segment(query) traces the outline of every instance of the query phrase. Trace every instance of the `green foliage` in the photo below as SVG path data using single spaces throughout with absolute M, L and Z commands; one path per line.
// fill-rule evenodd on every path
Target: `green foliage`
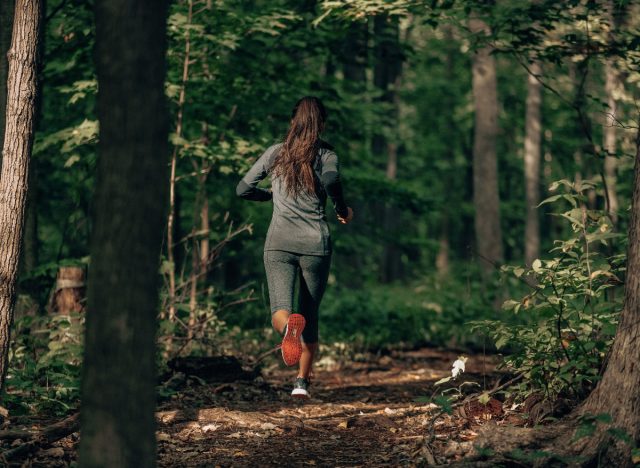
M 535 260 L 530 268 L 518 266 L 506 266 L 502 268 L 503 273 L 529 283 L 534 291 L 517 300 L 511 299 L 504 302 L 503 309 L 515 315 L 524 315 L 526 324 L 511 324 L 500 321 L 475 321 L 471 329 L 487 333 L 494 341 L 496 348 L 508 350 L 504 365 L 515 372 L 524 374 L 525 380 L 514 389 L 520 399 L 533 392 L 543 392 L 547 398 L 553 399 L 560 395 L 576 397 L 583 397 L 596 385 L 603 360 L 615 334 L 622 298 L 619 292 L 624 264 L 624 254 L 611 254 L 612 242 L 622 236 L 613 232 L 609 218 L 602 211 L 586 209 L 585 191 L 595 188 L 592 182 L 573 183 L 562 179 L 550 187 L 551 192 L 564 187 L 564 192 L 547 199 L 540 204 L 568 202 L 570 209 L 555 215 L 571 224 L 572 236 L 555 242 L 551 259 Z
M 15 322 L 16 338 L 12 345 L 5 393 L 3 400 L 12 413 L 39 414 L 43 412 L 58 414 L 64 414 L 77 408 L 80 388 L 80 373 L 82 357 L 82 343 L 84 318 L 83 314 L 73 313 L 68 315 L 25 316 Z

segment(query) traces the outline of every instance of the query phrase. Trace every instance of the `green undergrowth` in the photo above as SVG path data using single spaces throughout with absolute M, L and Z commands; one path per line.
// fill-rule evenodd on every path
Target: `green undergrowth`
M 5 388 L 2 397 L 2 406 L 8 407 L 11 416 L 39 414 L 63 415 L 77 409 L 79 401 L 84 316 L 80 313 L 51 315 L 26 315 L 16 319 L 14 327 L 14 337 L 9 357 L 9 368 Z
M 482 283 L 476 266 L 465 261 L 453 266 L 451 272 L 445 276 L 434 274 L 416 279 L 408 284 L 399 283 L 387 284 L 372 283 L 358 289 L 347 288 L 334 283 L 329 285 L 320 309 L 319 324 L 321 343 L 345 343 L 355 351 L 399 347 L 434 346 L 478 349 L 491 343 L 482 333 L 472 332 L 468 324 L 471 320 L 501 318 L 509 322 L 521 323 L 524 319 L 496 309 L 496 294 L 517 293 L 527 290 L 519 281 L 504 280 L 497 276 Z M 228 323 L 246 329 L 263 329 L 269 326 L 268 297 L 246 305 L 224 318 Z
M 573 182 L 562 180 L 551 185 L 550 191 L 560 192 L 544 201 L 543 205 L 550 203 L 564 210 L 554 214 L 572 227 L 565 239 L 556 240 L 554 248 L 541 259 L 536 259 L 531 266 L 504 266 L 501 271 L 505 277 L 532 284 L 527 294 L 513 295 L 503 303 L 503 315 L 522 318 L 521 323 L 503 319 L 477 320 L 472 325 L 472 330 L 486 334 L 499 350 L 505 351 L 503 367 L 524 377 L 507 391 L 520 401 L 535 393 L 552 402 L 561 399 L 575 404 L 590 393 L 600 378 L 603 365 L 617 329 L 618 317 L 622 307 L 626 246 L 624 236 L 616 232 L 607 213 L 587 208 L 586 192 L 597 187 L 592 181 Z

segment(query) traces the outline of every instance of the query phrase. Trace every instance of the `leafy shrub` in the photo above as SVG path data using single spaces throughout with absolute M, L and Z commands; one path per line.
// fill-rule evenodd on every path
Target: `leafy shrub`
M 6 384 L 6 395 L 2 398 L 13 413 L 39 413 L 43 411 L 59 414 L 63 414 L 76 407 L 79 399 L 84 315 L 80 313 L 72 313 L 67 315 L 26 316 L 16 320 L 14 331 L 15 338 L 12 345 Z
M 510 348 L 511 353 L 504 358 L 504 366 L 518 373 L 524 374 L 525 379 L 514 389 L 519 397 L 523 398 L 534 392 L 541 392 L 550 400 L 558 396 L 581 397 L 587 394 L 596 384 L 603 361 L 615 333 L 622 299 L 615 289 L 623 283 L 620 279 L 623 271 L 624 254 L 604 254 L 612 248 L 611 241 L 621 236 L 614 233 L 609 218 L 602 211 L 586 209 L 585 192 L 595 187 L 591 182 L 574 183 L 563 180 L 553 184 L 550 189 L 565 188 L 565 192 L 548 198 L 541 204 L 556 203 L 562 200 L 570 204 L 570 210 L 555 215 L 567 221 L 571 227 L 571 234 L 566 240 L 557 240 L 550 259 L 534 261 L 530 269 L 520 266 L 506 266 L 501 269 L 504 274 L 529 282 L 533 291 L 518 300 L 511 299 L 504 302 L 503 309 L 512 313 L 526 316 L 527 323 L 516 325 L 494 320 L 473 322 L 472 330 L 485 332 L 493 339 L 498 349 Z
M 335 287 L 329 289 L 320 311 L 320 323 L 321 339 L 326 342 L 348 341 L 366 348 L 373 348 L 390 345 L 479 345 L 481 337 L 470 335 L 465 325 L 470 320 L 494 315 L 490 288 L 484 288 L 478 280 L 470 281 L 478 276 L 468 267 L 454 271 L 450 277 L 440 278 L 436 273 L 416 280 L 413 284 L 369 285 L 357 290 Z

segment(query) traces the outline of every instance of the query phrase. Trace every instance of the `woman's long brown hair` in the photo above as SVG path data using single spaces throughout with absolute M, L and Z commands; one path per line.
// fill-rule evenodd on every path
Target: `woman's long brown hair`
M 316 187 L 313 166 L 320 143 L 320 136 L 327 118 L 327 112 L 319 98 L 311 96 L 306 96 L 299 100 L 293 108 L 290 126 L 280 152 L 276 158 L 272 167 L 272 175 L 282 179 L 287 194 L 296 196 L 302 192 L 313 193 Z

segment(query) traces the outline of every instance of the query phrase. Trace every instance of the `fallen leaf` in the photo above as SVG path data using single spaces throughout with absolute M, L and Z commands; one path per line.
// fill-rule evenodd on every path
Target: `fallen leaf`
M 348 427 L 348 421 L 345 420 L 345 421 L 340 422 L 337 427 L 341 429 L 347 429 Z
M 204 433 L 216 431 L 221 426 L 217 424 L 212 423 L 204 426 L 202 426 L 202 432 Z

